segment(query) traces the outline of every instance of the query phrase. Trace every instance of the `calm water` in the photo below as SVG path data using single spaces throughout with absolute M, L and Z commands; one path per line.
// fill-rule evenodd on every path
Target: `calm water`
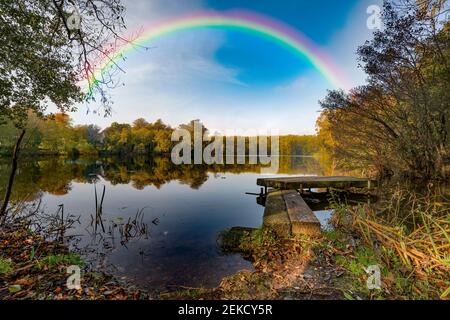
M 37 160 L 28 160 L 21 163 L 14 190 L 14 199 L 41 200 L 45 212 L 56 213 L 59 205 L 63 204 L 65 216 L 71 215 L 80 219 L 66 235 L 76 235 L 78 240 L 76 245 L 94 269 L 106 269 L 145 288 L 164 289 L 179 285 L 215 287 L 223 277 L 243 269 L 252 270 L 252 265 L 238 254 L 225 254 L 219 251 L 216 241 L 218 233 L 233 226 L 261 227 L 264 208 L 256 203 L 256 197 L 244 194 L 247 192 L 260 192 L 255 182 L 260 175 L 260 167 L 252 165 L 242 166 L 175 166 L 166 158 L 151 159 L 139 158 L 124 160 L 109 158 L 105 159 L 77 160 L 48 158 Z M 314 158 L 306 157 L 282 158 L 279 174 L 284 176 L 292 174 L 321 175 L 324 171 Z M 102 218 L 104 229 L 92 223 L 95 212 L 95 187 L 100 199 L 104 185 L 105 189 Z M 5 186 L 8 166 L 0 164 L 0 185 Z M 316 214 L 324 223 L 329 215 L 329 211 L 321 211 Z

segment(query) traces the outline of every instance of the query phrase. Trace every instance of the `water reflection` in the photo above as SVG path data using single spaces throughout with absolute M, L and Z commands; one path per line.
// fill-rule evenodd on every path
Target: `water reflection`
M 64 195 L 70 192 L 72 182 L 93 183 L 99 181 L 100 177 L 108 181 L 113 185 L 130 183 L 136 189 L 141 190 L 147 186 L 154 186 L 158 188 L 171 181 L 176 180 L 195 189 L 200 188 L 208 178 L 208 173 L 220 173 L 224 172 L 233 173 L 260 173 L 262 166 L 258 165 L 174 165 L 169 158 L 163 157 L 154 158 L 150 157 L 117 158 L 113 157 L 98 159 L 68 159 L 61 157 L 54 158 L 26 159 L 21 162 L 15 182 L 14 193 L 17 199 L 22 199 L 26 194 L 30 200 L 37 197 L 41 191 L 56 195 Z M 313 157 L 281 157 L 278 174 L 294 174 L 321 175 L 328 171 Z M 4 159 L 0 163 L 0 192 L 4 191 L 9 170 L 9 162 Z
M 179 285 L 188 286 L 216 286 L 223 276 L 234 273 L 242 269 L 251 269 L 252 265 L 237 254 L 223 254 L 216 245 L 217 233 L 233 226 L 260 227 L 264 208 L 256 204 L 254 196 L 247 196 L 245 192 L 257 192 L 256 179 L 260 177 L 261 165 L 216 165 L 210 166 L 192 165 L 174 166 L 168 158 L 150 158 L 142 157 L 126 159 L 112 158 L 82 159 L 48 158 L 21 162 L 13 193 L 13 200 L 41 200 L 47 211 L 55 213 L 62 204 L 66 213 L 79 218 L 79 223 L 68 232 L 66 236 L 77 236 L 77 246 L 93 268 L 107 269 L 146 288 L 164 289 Z M 313 157 L 285 157 L 280 159 L 279 175 L 296 174 L 323 175 L 325 170 Z M 4 192 L 8 168 L 8 164 L 0 163 L 0 192 Z M 105 193 L 101 201 L 104 187 Z M 97 189 L 97 201 L 95 195 Z

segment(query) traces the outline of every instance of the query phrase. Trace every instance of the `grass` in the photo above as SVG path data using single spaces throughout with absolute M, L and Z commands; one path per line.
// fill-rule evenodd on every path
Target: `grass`
M 382 299 L 383 297 L 379 290 L 369 290 L 367 286 L 367 274 L 366 270 L 369 266 L 378 265 L 381 270 L 382 276 L 386 276 L 386 269 L 379 256 L 376 251 L 354 239 L 352 235 L 338 229 L 323 232 L 326 241 L 319 246 L 326 246 L 328 250 L 334 251 L 335 263 L 345 270 L 344 274 L 337 280 L 338 286 L 342 292 L 345 299 L 349 300 L 362 299 Z
M 43 266 L 47 266 L 49 267 L 61 265 L 75 265 L 82 266 L 85 264 L 84 263 L 80 256 L 76 254 L 72 253 L 69 253 L 65 254 L 61 254 L 49 255 L 39 260 L 39 264 Z
M 7 259 L 4 258 L 0 256 L 0 274 L 6 274 L 10 273 L 13 269 L 13 264 L 11 260 Z
M 153 293 L 142 291 L 133 287 L 128 287 L 127 283 L 102 272 L 81 272 L 83 290 L 70 289 L 65 285 L 69 276 L 66 272 L 68 266 L 73 265 L 83 266 L 85 264 L 79 255 L 69 251 L 69 247 L 58 241 L 45 240 L 45 236 L 29 230 L 26 225 L 20 224 L 1 226 L 0 231 L 0 300 L 7 299 L 53 299 L 57 300 L 64 299 L 99 299 L 112 300 L 135 299 L 146 299 Z
M 276 238 L 272 230 L 267 228 L 261 228 L 253 231 L 250 235 L 251 243 L 255 246 L 261 247 L 262 246 L 272 245 L 276 243 Z
M 417 299 L 448 299 L 450 292 L 450 235 L 449 203 L 442 198 L 430 192 L 425 195 L 420 195 L 411 191 L 397 188 L 390 198 L 384 200 L 376 207 L 367 205 L 355 207 L 350 207 L 340 203 L 332 203 L 335 210 L 332 223 L 338 231 L 327 232 L 326 237 L 337 249 L 342 250 L 348 245 L 348 238 L 357 239 L 351 254 L 336 256 L 336 262 L 342 266 L 353 281 L 347 282 L 344 288 L 370 298 Z M 375 264 L 380 266 L 382 278 L 382 290 L 378 292 L 368 291 L 365 285 L 366 274 L 363 268 Z
M 228 252 L 234 252 L 251 251 L 255 249 L 259 249 L 264 247 L 268 247 L 274 245 L 277 241 L 275 233 L 271 229 L 267 228 L 261 228 L 257 229 L 236 227 L 237 228 L 228 229 L 220 233 L 219 237 L 220 239 L 220 245 L 221 249 Z

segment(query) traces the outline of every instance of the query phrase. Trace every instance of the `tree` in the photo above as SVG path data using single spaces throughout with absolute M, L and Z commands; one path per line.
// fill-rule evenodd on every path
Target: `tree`
M 155 144 L 155 148 L 154 152 L 164 154 L 169 154 L 172 146 L 171 137 L 172 130 L 157 130 L 155 136 L 154 135 Z
M 99 126 L 90 124 L 84 127 L 85 131 L 86 137 L 87 142 L 97 148 L 100 146 L 103 141 L 103 136 L 101 132 L 102 131 L 100 127 Z
M 118 34 L 124 27 L 123 15 L 124 9 L 119 0 L 2 0 L 0 4 L 0 37 L 2 41 L 0 48 L 0 122 L 11 121 L 21 132 L 14 148 L 12 160 L 12 168 L 6 192 L 0 211 L 0 222 L 4 220 L 11 193 L 21 142 L 26 131 L 27 115 L 30 110 L 41 116 L 50 102 L 54 103 L 61 111 L 70 111 L 75 109 L 75 104 L 85 98 L 79 85 L 80 80 L 87 79 L 90 88 L 95 87 L 100 92 L 106 113 L 109 113 L 109 104 L 103 88 L 110 86 L 113 78 L 106 75 L 99 79 L 95 77 L 95 61 L 111 57 L 110 53 L 120 41 L 127 41 Z
M 133 123 L 133 127 L 134 129 L 138 129 L 147 128 L 149 124 L 146 120 L 142 118 L 140 118 L 136 119 Z
M 358 51 L 361 64 L 368 77 L 368 84 L 354 89 L 349 93 L 333 90 L 321 103 L 334 143 L 334 150 L 349 162 L 375 166 L 379 174 L 394 173 L 407 173 L 416 177 L 429 178 L 445 176 L 444 162 L 449 156 L 450 107 L 449 30 L 449 22 L 445 15 L 448 11 L 445 6 L 446 2 L 440 0 L 416 3 L 408 1 L 402 6 L 391 1 L 385 2 L 383 16 L 385 28 L 374 33 L 374 38 L 360 47 Z

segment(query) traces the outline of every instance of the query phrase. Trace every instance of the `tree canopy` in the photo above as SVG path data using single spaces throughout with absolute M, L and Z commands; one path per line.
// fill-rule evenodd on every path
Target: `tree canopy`
M 341 91 L 331 91 L 321 102 L 323 112 L 318 125 L 319 133 L 331 150 L 347 164 L 374 167 L 379 174 L 404 173 L 424 178 L 445 176 L 445 161 L 450 157 L 449 148 L 450 114 L 449 101 L 450 85 L 449 54 L 449 27 L 447 2 L 440 0 L 414 3 L 407 1 L 401 7 L 393 1 L 385 1 L 383 15 L 384 28 L 374 33 L 373 40 L 367 42 L 357 49 L 361 65 L 368 77 L 367 85 L 354 88 L 348 93 Z
M 80 88 L 83 78 L 106 86 L 111 85 L 113 78 L 106 75 L 101 79 L 94 78 L 95 61 L 106 58 L 119 41 L 127 41 L 118 33 L 125 27 L 123 18 L 124 8 L 119 0 L 2 0 L 0 4 L 0 121 L 10 120 L 18 127 L 25 127 L 29 109 L 39 116 L 45 111 L 49 103 L 53 103 L 62 111 L 73 111 L 76 104 L 86 98 Z M 107 113 L 110 105 L 102 85 L 98 87 Z

